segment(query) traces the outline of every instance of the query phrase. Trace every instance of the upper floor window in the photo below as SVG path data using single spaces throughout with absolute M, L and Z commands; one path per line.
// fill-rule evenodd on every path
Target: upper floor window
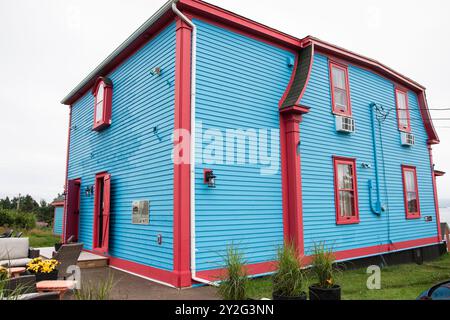
M 356 165 L 355 159 L 337 157 L 333 157 L 334 165 L 334 176 L 335 194 L 336 216 L 337 224 L 351 224 L 359 222 L 359 214 L 358 201 L 357 188 Z
M 111 124 L 111 116 L 112 94 L 112 83 L 110 79 L 106 78 L 99 78 L 96 82 L 94 86 L 93 92 L 94 98 L 94 121 L 93 130 L 99 131 L 107 127 Z
M 407 219 L 420 218 L 420 212 L 419 197 L 417 179 L 417 175 L 416 168 L 412 166 L 408 166 L 402 165 L 403 184 L 404 194 L 404 199 Z
M 350 93 L 349 86 L 348 69 L 346 66 L 338 64 L 334 62 L 330 62 L 329 66 L 330 68 L 330 75 L 331 89 L 332 101 L 333 113 L 342 115 L 351 116 L 351 112 Z
M 411 132 L 410 119 L 409 109 L 408 102 L 408 97 L 407 92 L 400 89 L 396 89 L 395 91 L 396 97 L 397 113 L 398 121 L 398 126 L 399 130 L 407 132 Z

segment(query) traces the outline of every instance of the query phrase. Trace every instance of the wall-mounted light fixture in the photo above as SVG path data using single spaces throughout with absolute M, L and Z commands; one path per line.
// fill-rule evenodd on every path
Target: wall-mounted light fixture
M 215 184 L 216 177 L 213 172 L 213 170 L 209 169 L 204 169 L 204 183 L 208 185 L 209 188 L 215 188 L 216 186 L 216 182 Z
M 87 186 L 85 189 L 85 193 L 86 197 L 90 197 L 93 193 L 94 191 L 94 187 L 92 184 L 91 186 Z
M 155 67 L 149 72 L 153 75 L 160 76 L 161 74 L 161 67 Z

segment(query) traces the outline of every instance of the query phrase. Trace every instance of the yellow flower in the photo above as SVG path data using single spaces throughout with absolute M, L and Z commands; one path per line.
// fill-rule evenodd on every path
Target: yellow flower
M 333 280 L 330 278 L 331 279 L 327 279 L 326 282 L 328 285 L 332 285 L 333 284 Z

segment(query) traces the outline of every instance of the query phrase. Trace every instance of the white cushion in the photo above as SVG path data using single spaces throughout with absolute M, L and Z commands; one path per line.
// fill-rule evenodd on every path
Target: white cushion
M 22 258 L 20 259 L 4 260 L 0 260 L 0 266 L 9 267 L 24 267 L 32 260 L 28 258 Z
M 0 238 L 0 260 L 8 260 L 19 259 L 28 257 L 29 243 L 29 238 Z

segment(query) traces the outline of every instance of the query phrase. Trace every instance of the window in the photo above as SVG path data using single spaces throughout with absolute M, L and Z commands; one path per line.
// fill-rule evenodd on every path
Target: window
M 411 132 L 410 119 L 409 108 L 408 103 L 408 99 L 407 92 L 400 89 L 396 89 L 395 91 L 396 97 L 397 113 L 398 121 L 398 126 L 399 130 L 407 132 Z
M 403 181 L 404 197 L 406 216 L 407 220 L 408 219 L 420 218 L 420 209 L 418 189 L 416 167 L 403 165 L 402 168 Z
M 359 221 L 358 196 L 357 191 L 356 164 L 355 159 L 338 157 L 333 157 L 334 163 L 334 176 L 335 194 L 336 216 L 337 224 L 349 224 L 358 223 Z
M 99 131 L 107 127 L 111 124 L 111 115 L 112 93 L 112 83 L 110 79 L 106 78 L 99 78 L 96 83 L 94 87 L 93 93 L 94 97 L 94 123 L 93 130 Z
M 330 62 L 330 79 L 331 85 L 332 105 L 332 109 L 333 113 L 334 113 L 351 117 L 351 110 L 350 95 L 348 73 L 348 67 L 332 62 Z

